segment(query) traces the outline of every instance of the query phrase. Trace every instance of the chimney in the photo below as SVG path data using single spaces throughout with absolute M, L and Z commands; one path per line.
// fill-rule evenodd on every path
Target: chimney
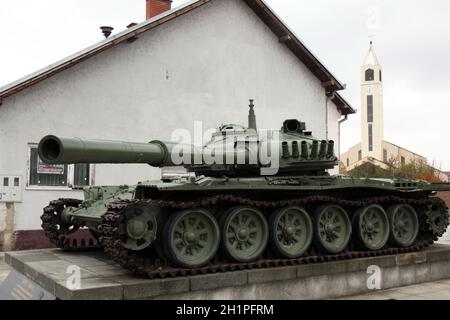
M 146 19 L 150 19 L 154 17 L 167 11 L 171 10 L 171 6 L 172 0 L 146 0 Z
M 108 38 L 111 34 L 114 29 L 113 27 L 107 26 L 103 26 L 99 28 L 101 29 L 103 34 L 106 37 L 104 38 Z

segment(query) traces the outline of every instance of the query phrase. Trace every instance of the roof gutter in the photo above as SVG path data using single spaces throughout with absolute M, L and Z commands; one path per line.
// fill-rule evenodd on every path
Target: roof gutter
M 346 121 L 348 120 L 348 114 L 345 114 L 344 117 L 345 118 L 343 118 L 338 121 L 339 125 L 340 125 Z

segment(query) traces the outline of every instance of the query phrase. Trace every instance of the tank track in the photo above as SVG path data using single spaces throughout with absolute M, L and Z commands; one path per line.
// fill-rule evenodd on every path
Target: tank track
M 308 253 L 297 259 L 281 259 L 274 257 L 266 256 L 257 261 L 248 263 L 233 263 L 222 259 L 218 254 L 208 266 L 192 269 L 186 269 L 174 267 L 148 251 L 134 252 L 123 248 L 118 233 L 119 225 L 122 220 L 123 214 L 127 206 L 142 202 L 161 207 L 184 210 L 189 208 L 208 207 L 220 204 L 241 205 L 256 207 L 261 209 L 291 206 L 302 206 L 314 204 L 333 203 L 346 207 L 362 207 L 374 204 L 384 205 L 395 204 L 409 204 L 425 210 L 430 205 L 446 206 L 442 200 L 436 197 L 417 199 L 410 199 L 393 196 L 376 197 L 360 200 L 345 200 L 327 196 L 313 196 L 289 200 L 269 201 L 260 201 L 232 195 L 217 195 L 194 201 L 131 200 L 127 201 L 119 201 L 111 204 L 99 228 L 102 234 L 100 240 L 104 247 L 105 252 L 109 254 L 116 263 L 137 275 L 148 278 L 161 278 L 203 274 L 241 270 L 285 266 L 377 256 L 405 253 L 419 251 L 432 244 L 438 238 L 430 231 L 425 214 L 419 214 L 420 232 L 418 238 L 414 244 L 407 248 L 390 247 L 375 251 L 355 251 L 354 243 L 352 242 L 347 250 L 339 254 L 329 255 L 322 255 L 312 246 Z
M 64 226 L 60 216 L 63 209 L 67 206 L 74 207 L 78 207 L 82 202 L 81 200 L 73 199 L 58 199 L 50 202 L 48 206 L 44 208 L 41 218 L 42 223 L 41 226 L 49 240 L 57 247 L 67 251 L 89 251 L 102 249 L 102 246 L 97 239 L 93 236 L 91 232 L 88 232 L 88 236 L 80 237 L 80 233 L 76 234 L 81 228 L 86 227 L 83 225 Z

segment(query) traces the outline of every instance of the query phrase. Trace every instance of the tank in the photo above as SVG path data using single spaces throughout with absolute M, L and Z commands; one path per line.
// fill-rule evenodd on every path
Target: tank
M 158 141 L 143 143 L 66 138 L 50 135 L 41 140 L 38 148 L 40 159 L 47 164 L 147 164 L 154 167 L 183 167 L 184 173 L 163 175 L 160 181 L 140 181 L 135 185 L 107 186 L 92 186 L 84 188 L 84 200 L 72 199 L 61 199 L 50 202 L 41 218 L 46 235 L 56 246 L 65 250 L 104 250 L 112 259 L 123 267 L 142 277 L 170 277 L 326 261 L 418 251 L 432 244 L 446 231 L 449 221 L 448 209 L 443 200 L 436 196 L 436 191 L 450 191 L 449 184 L 431 184 L 424 181 L 358 178 L 342 175 L 331 175 L 327 172 L 338 164 L 333 141 L 315 139 L 304 122 L 292 119 L 284 121 L 280 130 L 263 131 L 257 129 L 253 100 L 251 100 L 247 126 L 230 124 L 220 126 L 212 135 L 211 141 L 200 147 L 188 144 Z

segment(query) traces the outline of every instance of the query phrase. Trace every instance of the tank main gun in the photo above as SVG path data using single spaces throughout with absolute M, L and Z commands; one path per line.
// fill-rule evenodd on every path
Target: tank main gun
M 113 164 L 125 164 L 132 163 L 141 164 L 145 163 L 155 167 L 161 167 L 174 165 L 171 161 L 170 152 L 173 147 L 178 144 L 172 143 L 166 143 L 159 141 L 153 141 L 149 143 L 140 143 L 119 141 L 97 140 L 85 140 L 78 138 L 72 138 L 60 137 L 53 135 L 48 135 L 41 140 L 38 147 L 39 156 L 44 163 L 51 164 L 76 164 L 81 163 L 100 164 L 104 163 Z

